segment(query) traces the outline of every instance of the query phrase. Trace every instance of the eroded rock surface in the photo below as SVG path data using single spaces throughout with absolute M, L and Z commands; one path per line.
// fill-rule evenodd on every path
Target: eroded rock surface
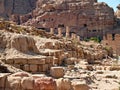
M 30 13 L 35 7 L 36 0 L 1 0 L 0 3 L 1 6 L 0 11 L 0 16 L 2 16 L 6 18 L 10 18 L 12 14 L 16 14 L 20 15 Z

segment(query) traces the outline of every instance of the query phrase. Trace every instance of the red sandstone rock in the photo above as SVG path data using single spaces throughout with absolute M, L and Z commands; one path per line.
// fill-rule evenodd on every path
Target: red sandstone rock
M 39 78 L 35 79 L 35 81 L 34 90 L 56 90 L 56 84 L 54 80 L 52 78 L 48 77 L 41 77 L 43 78 Z

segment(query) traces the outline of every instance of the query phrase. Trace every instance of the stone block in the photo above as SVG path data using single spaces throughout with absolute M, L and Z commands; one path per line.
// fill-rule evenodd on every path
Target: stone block
M 42 71 L 45 72 L 48 70 L 48 64 L 44 64 L 46 65 L 42 65 Z
M 14 62 L 14 60 L 12 59 L 7 59 L 6 62 L 8 64 L 13 64 Z
M 74 69 L 75 68 L 74 65 L 68 65 L 67 69 L 68 68 L 70 70 Z
M 38 66 L 36 65 L 30 65 L 30 71 L 33 72 L 37 72 L 38 70 Z
M 46 58 L 48 59 L 45 59 L 45 63 L 48 64 L 50 63 L 50 58 Z
M 15 64 L 27 64 L 27 59 L 19 58 L 15 58 L 14 61 Z
M 58 64 L 59 61 L 58 58 L 53 58 L 53 65 L 56 64 Z
M 34 74 L 31 76 L 35 79 L 45 77 L 47 76 L 44 74 Z
M 8 80 L 11 90 L 21 90 L 22 86 L 21 88 L 21 79 L 23 78 L 19 77 L 10 76 L 9 75 Z
M 65 62 L 65 64 L 70 65 L 74 64 L 74 61 L 73 60 L 69 58 L 70 59 L 66 59 Z
M 11 66 L 17 67 L 15 68 L 20 68 L 20 65 L 18 64 L 14 64 Z
M 38 71 L 41 72 L 42 72 L 43 68 L 42 65 L 39 65 L 38 67 Z
M 84 82 L 74 82 L 72 83 L 73 89 L 74 90 L 90 90 L 90 87 Z
M 21 85 L 23 89 L 28 90 L 32 90 L 34 87 L 34 79 L 31 77 L 24 77 L 21 81 Z
M 0 76 L 0 88 L 3 88 L 5 87 L 6 80 L 8 75 L 10 75 L 10 73 L 4 73 L 6 74 L 1 73 Z M 1 90 L 2 89 L 0 89 L 0 90 Z
M 57 90 L 72 90 L 72 88 L 71 81 L 68 79 L 67 79 L 59 78 L 61 79 L 57 79 L 56 82 L 57 86 Z
M 60 78 L 64 76 L 64 71 L 63 67 L 51 67 L 50 73 L 52 77 L 56 78 Z
M 56 90 L 56 84 L 55 80 L 50 77 L 42 77 L 40 78 L 36 78 L 35 81 L 34 86 L 34 90 Z
M 30 71 L 30 65 L 26 64 L 24 66 L 24 70 L 26 71 Z
M 111 66 L 110 69 L 110 71 L 114 71 L 115 70 L 119 71 L 120 70 L 120 66 Z
M 45 64 L 45 59 L 42 58 L 38 59 L 40 58 L 36 59 L 38 58 L 34 59 L 30 59 L 28 60 L 28 64 Z

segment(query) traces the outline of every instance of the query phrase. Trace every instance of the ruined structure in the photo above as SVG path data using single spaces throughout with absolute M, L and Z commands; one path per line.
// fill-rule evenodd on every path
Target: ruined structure
M 55 30 L 60 27 L 62 28 L 62 32 L 64 35 L 64 31 L 67 25 L 70 29 L 70 32 L 72 32 L 76 33 L 81 36 L 81 39 L 88 37 L 95 36 L 101 37 L 105 32 L 112 29 L 114 25 L 114 12 L 112 8 L 110 7 L 105 3 L 100 3 L 95 0 L 65 0 L 59 1 L 49 0 L 45 2 L 43 1 L 38 0 L 37 3 L 36 7 L 37 7 L 33 12 L 33 19 L 28 20 L 25 24 L 26 25 L 32 25 L 38 28 L 43 28 L 45 29 L 54 28 Z
M 75 33 L 72 33 L 71 37 L 70 35 L 70 28 L 67 26 L 65 30 L 66 36 L 63 37 L 62 35 L 61 27 L 59 27 L 60 32 L 56 35 L 55 36 L 55 31 L 52 27 L 50 31 L 51 32 L 46 32 L 43 30 L 39 30 L 33 27 L 15 25 L 14 23 L 6 21 L 0 21 L 0 76 L 0 90 L 55 90 L 88 90 L 92 89 L 99 90 L 113 90 L 119 87 L 120 71 L 120 63 L 115 64 L 114 61 L 112 49 L 108 49 L 106 50 L 104 46 L 98 43 L 93 42 L 89 42 L 79 41 L 80 37 Z M 119 38 L 119 35 L 115 37 Z M 106 86 L 110 86 L 111 87 L 106 87 Z
M 116 24 L 113 30 L 112 30 L 108 32 L 107 33 L 107 34 L 103 36 L 102 44 L 108 47 L 111 47 L 113 50 L 115 54 L 120 55 L 120 41 L 119 43 L 120 37 L 120 3 L 117 7 L 118 9 L 115 14 L 116 16 Z
M 104 45 L 108 47 L 109 48 L 110 46 L 113 50 L 115 54 L 120 55 L 120 41 L 119 43 L 120 38 L 120 34 L 110 33 L 111 34 L 106 34 L 108 35 L 104 36 L 102 43 Z
M 1 0 L 0 3 L 1 6 L 0 11 L 0 16 L 4 17 L 20 24 L 27 25 L 35 26 L 35 27 L 47 30 L 51 28 L 58 29 L 60 26 L 62 29 L 63 36 L 65 34 L 64 31 L 67 25 L 70 29 L 70 32 L 72 32 L 76 33 L 81 36 L 81 39 L 83 39 L 87 37 L 91 37 L 95 36 L 100 37 L 107 31 L 112 30 L 112 29 L 114 25 L 114 12 L 112 8 L 110 7 L 105 3 L 101 2 L 97 2 L 97 0 L 55 0 L 57 1 L 53 0 Z M 56 33 L 58 33 L 57 30 Z

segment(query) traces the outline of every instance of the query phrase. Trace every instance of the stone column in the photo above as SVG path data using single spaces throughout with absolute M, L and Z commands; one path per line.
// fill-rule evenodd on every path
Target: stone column
M 50 28 L 50 34 L 54 34 L 54 28 Z
M 77 36 L 77 40 L 80 41 L 80 36 Z
M 74 33 L 71 34 L 71 39 L 74 39 Z
M 62 37 L 63 36 L 62 33 L 62 28 L 58 28 L 58 37 Z
M 70 36 L 70 29 L 68 25 L 66 28 L 66 38 L 69 38 Z

